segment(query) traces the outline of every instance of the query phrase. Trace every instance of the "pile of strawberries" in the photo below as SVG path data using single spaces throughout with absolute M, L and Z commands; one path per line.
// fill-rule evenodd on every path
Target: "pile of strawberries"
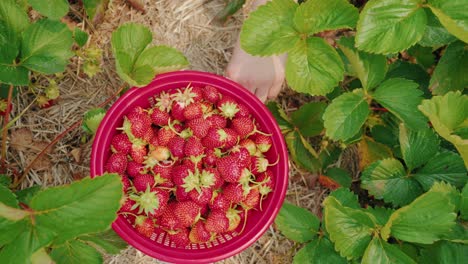
M 160 93 L 154 96 L 154 107 L 147 109 L 137 107 L 124 116 L 123 125 L 112 139 L 111 146 L 112 154 L 107 161 L 105 171 L 120 174 L 124 183 L 125 201 L 119 212 L 127 217 L 137 231 L 148 238 L 159 229 L 167 232 L 172 242 L 178 247 L 184 247 L 191 243 L 203 243 L 211 241 L 219 235 L 237 229 L 242 222 L 245 228 L 248 211 L 254 209 L 261 210 L 261 202 L 273 189 L 273 175 L 269 167 L 273 165 L 264 155 L 272 146 L 271 136 L 259 130 L 248 108 L 231 97 L 220 93 L 215 87 L 188 87 Z

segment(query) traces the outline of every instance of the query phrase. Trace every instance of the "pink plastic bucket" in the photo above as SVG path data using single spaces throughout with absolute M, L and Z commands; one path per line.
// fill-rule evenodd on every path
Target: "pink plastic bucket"
M 251 245 L 265 232 L 274 220 L 284 200 L 288 182 L 288 160 L 287 149 L 281 132 L 274 118 L 262 102 L 257 99 L 254 95 L 238 84 L 223 77 L 209 73 L 193 71 L 179 71 L 158 75 L 152 83 L 142 88 L 132 88 L 117 100 L 109 110 L 100 125 L 94 140 L 91 156 L 91 177 L 101 175 L 105 172 L 104 166 L 111 153 L 110 148 L 111 139 L 117 132 L 116 128 L 122 126 L 123 116 L 136 106 L 147 108 L 152 105 L 152 97 L 161 91 L 187 87 L 189 84 L 194 87 L 214 86 L 223 94 L 229 95 L 249 107 L 252 114 L 259 124 L 260 128 L 264 131 L 272 134 L 273 146 L 267 154 L 269 161 L 276 161 L 279 155 L 279 162 L 271 168 L 274 174 L 275 188 L 262 203 L 263 211 L 257 210 L 249 210 L 248 219 L 243 233 L 239 234 L 242 225 L 236 230 L 231 233 L 220 236 L 210 243 L 198 244 L 192 244 L 186 248 L 177 248 L 170 241 L 163 231 L 154 233 L 151 238 L 146 238 L 135 231 L 125 217 L 120 215 L 112 226 L 115 231 L 131 245 L 148 255 L 163 261 L 177 263 L 209 263 L 219 261 L 237 254 Z

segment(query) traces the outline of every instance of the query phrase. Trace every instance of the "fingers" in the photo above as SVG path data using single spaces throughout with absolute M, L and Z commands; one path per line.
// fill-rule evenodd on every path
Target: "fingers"
M 255 95 L 263 102 L 265 102 L 267 98 L 269 91 L 269 87 L 268 85 L 264 86 L 266 85 L 260 87 L 255 90 Z

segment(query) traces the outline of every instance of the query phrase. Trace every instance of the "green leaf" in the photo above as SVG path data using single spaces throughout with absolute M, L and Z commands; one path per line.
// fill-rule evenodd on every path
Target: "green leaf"
M 431 123 L 438 134 L 453 144 L 457 149 L 464 160 L 466 168 L 468 165 L 468 139 L 459 136 L 452 132 L 468 127 L 468 95 L 463 95 L 459 92 L 449 92 L 443 96 L 435 96 L 429 100 L 423 100 L 421 104 L 418 108 L 428 117 Z
M 369 191 L 369 193 L 378 199 L 382 199 L 386 202 L 390 202 L 395 206 L 399 206 L 408 204 L 414 200 L 418 196 L 423 192 L 421 188 L 416 180 L 408 176 L 402 164 L 398 160 L 391 158 L 388 159 L 381 160 L 372 164 L 362 172 L 361 181 L 361 187 Z
M 353 37 L 342 37 L 338 42 L 339 47 L 341 49 L 351 65 L 357 76 L 360 80 L 364 89 L 369 90 L 373 88 L 379 84 L 384 78 L 386 74 L 387 70 L 387 61 L 385 56 L 381 55 L 372 54 L 357 50 L 355 47 L 355 42 Z
M 399 145 L 397 136 L 392 128 L 386 125 L 376 125 L 371 128 L 371 135 L 375 142 L 383 144 L 391 149 L 393 149 L 397 146 Z M 378 155 L 378 152 L 374 153 Z M 398 133 L 398 131 L 395 132 Z M 378 159 L 374 160 L 375 161 Z
M 340 252 L 340 255 L 349 259 L 358 258 L 363 255 L 367 246 L 371 240 L 371 236 L 375 228 L 375 224 L 370 215 L 360 210 L 342 206 L 336 198 L 328 196 L 324 201 L 324 215 L 326 228 L 330 236 L 331 241 L 335 243 L 335 249 Z
M 301 134 L 297 131 L 291 131 L 285 135 L 285 140 L 289 150 L 292 160 L 297 164 L 303 168 L 311 172 L 316 172 L 320 171 L 321 167 L 320 161 L 318 159 L 317 154 L 315 151 Z
M 449 44 L 457 39 L 447 31 L 441 24 L 439 20 L 429 9 L 425 9 L 426 14 L 427 18 L 427 25 L 422 39 L 418 42 L 421 46 L 437 48 Z
M 453 243 L 446 241 L 440 241 L 426 248 L 421 251 L 421 255 L 420 262 L 423 263 L 453 264 L 460 264 L 465 263 L 468 258 L 468 245 L 459 244 L 457 243 Z
M 330 193 L 329 196 L 333 197 L 343 205 L 343 206 L 355 209 L 360 209 L 361 207 L 358 200 L 358 196 L 353 192 L 347 188 L 341 187 Z
M 148 66 L 152 68 L 156 74 L 180 69 L 189 65 L 187 58 L 179 51 L 174 48 L 166 46 L 153 46 L 143 51 L 135 63 L 135 68 L 144 67 Z M 151 76 L 152 79 L 155 76 Z
M 15 62 L 20 50 L 20 38 L 21 34 L 29 24 L 29 19 L 26 12 L 20 8 L 14 0 L 5 0 L 0 2 L 0 82 L 17 85 L 23 85 L 27 84 L 27 70 L 26 72 L 21 68 L 17 68 Z
M 468 42 L 468 11 L 466 11 L 466 4 L 467 4 L 465 0 L 429 0 L 427 1 L 432 12 L 436 15 L 443 26 L 452 34 L 465 42 Z
M 277 0 L 270 1 L 249 14 L 249 18 L 245 20 L 240 33 L 240 43 L 243 50 L 253 55 L 267 56 L 287 52 L 300 40 L 299 34 L 294 28 L 293 18 L 298 6 L 293 0 Z
M 13 221 L 8 220 L 0 217 L 0 230 L 2 230 L 2 232 L 0 232 L 0 248 L 1 248 L 5 245 L 10 243 L 13 241 L 15 241 L 19 234 L 20 234 L 27 228 L 29 228 L 27 220 Z
M 109 2 L 109 0 L 82 0 L 86 13 L 92 22 L 93 21 L 94 21 L 95 16 L 100 14 L 103 13 L 107 6 Z
M 351 4 L 346 0 L 338 0 L 320 1 L 312 0 L 300 5 L 297 9 L 294 18 L 294 23 L 299 32 L 310 35 L 328 30 L 333 30 L 346 28 L 353 29 L 356 25 L 359 14 L 358 9 Z
M 307 264 L 320 263 L 327 264 L 325 263 L 334 264 L 344 264 L 348 263 L 345 259 L 340 256 L 334 249 L 333 245 L 326 237 L 322 237 L 312 241 L 307 244 L 300 250 L 295 255 L 293 260 L 293 264 Z
M 370 112 L 368 104 L 364 93 L 362 89 L 357 89 L 352 92 L 349 92 L 342 95 L 333 100 L 331 104 L 327 108 L 323 116 L 327 136 L 334 140 L 345 140 L 349 139 L 359 132 L 360 129 L 365 122 Z
M 356 43 L 357 48 L 368 52 L 386 54 L 395 53 L 407 49 L 418 42 L 422 38 L 426 24 L 426 15 L 424 9 L 421 8 L 422 0 L 408 0 L 404 1 L 398 0 L 388 0 L 384 1 L 378 0 L 369 0 L 361 13 L 357 24 Z
M 389 244 L 378 237 L 374 237 L 373 239 L 367 248 L 362 259 L 362 264 L 372 264 L 376 263 L 383 264 L 391 264 L 395 263 L 404 264 L 416 264 L 416 262 L 408 256 L 402 251 L 394 245 Z
M 342 152 L 341 148 L 333 144 L 328 144 L 327 146 L 320 151 L 318 158 L 320 162 L 322 165 L 322 169 L 326 169 L 327 168 L 331 165 L 337 162 Z
M 435 62 L 435 56 L 433 53 L 433 49 L 430 47 L 424 47 L 420 45 L 416 44 L 416 45 L 412 47 L 407 51 L 409 55 L 415 58 L 417 63 L 426 69 L 430 68 Z
M 422 99 L 422 91 L 418 89 L 418 85 L 412 81 L 395 77 L 394 79 L 389 79 L 385 81 L 378 87 L 372 97 L 380 104 L 386 108 L 406 124 L 410 129 L 417 130 L 427 127 L 427 120 L 423 114 L 419 111 L 417 107 L 420 103 Z
M 401 122 L 400 127 L 399 139 L 401 151 L 406 165 L 409 170 L 412 170 L 421 166 L 434 156 L 438 151 L 439 147 L 439 143 L 438 136 L 434 133 L 432 129 L 428 128 L 423 129 L 416 131 L 410 129 Z
M 468 219 L 468 184 L 465 184 L 461 194 L 461 200 L 460 211 L 461 219 L 465 220 L 466 222 Z
M 43 15 L 50 18 L 54 20 L 58 20 L 67 14 L 69 9 L 68 1 L 66 0 L 51 0 L 47 1 L 39 0 L 28 0 L 29 4 L 37 11 Z
M 451 242 L 458 243 L 468 244 L 468 227 L 463 226 L 463 224 L 459 223 L 458 222 L 454 229 L 452 229 L 452 231 L 444 236 L 443 240 L 446 240 Z M 464 222 L 462 221 L 461 221 L 462 223 Z
M 46 251 L 45 248 L 42 248 L 37 251 L 31 256 L 31 264 L 50 264 L 54 263 L 53 261 Z
M 313 214 L 307 210 L 303 208 L 288 203 L 284 203 L 281 208 L 279 213 L 275 220 L 276 225 L 283 235 L 292 240 L 301 243 L 309 241 L 316 237 L 320 226 L 320 220 Z
M 368 207 L 364 210 L 368 213 L 373 215 L 378 225 L 383 226 L 387 223 L 391 215 L 395 210 L 390 208 L 380 207 Z
M 425 244 L 430 244 L 442 238 L 455 227 L 457 214 L 455 212 L 456 205 L 452 204 L 453 187 L 443 183 L 435 183 L 430 190 L 417 198 L 410 204 L 401 208 L 394 212 L 385 226 L 381 230 L 381 237 L 387 241 L 390 235 L 398 239 L 410 242 Z
M 80 264 L 84 263 L 89 264 L 99 264 L 103 263 L 103 258 L 101 254 L 94 248 L 80 241 L 74 240 L 69 240 L 63 245 L 59 247 L 53 248 L 53 249 L 50 255 L 54 261 L 58 264 Z
M 104 117 L 106 113 L 106 111 L 102 108 L 95 108 L 88 110 L 84 115 L 82 129 L 91 134 L 95 134 L 96 133 L 100 123 Z
M 392 151 L 386 146 L 378 142 L 376 142 L 371 138 L 366 136 L 357 144 L 357 148 L 359 155 L 359 170 L 361 171 L 371 164 L 379 160 L 392 157 Z
M 34 186 L 21 190 L 15 192 L 15 193 L 19 201 L 25 204 L 29 204 L 31 200 L 42 188 L 42 186 L 40 185 L 32 185 Z
M 15 195 L 7 186 L 1 185 L 0 186 L 0 202 L 4 203 L 5 205 L 10 207 L 19 208 L 17 199 Z
M 30 206 L 35 212 L 35 218 L 36 224 L 55 230 L 58 234 L 57 242 L 62 242 L 80 235 L 90 233 L 94 233 L 106 230 L 116 217 L 116 213 L 120 206 L 120 200 L 122 196 L 122 186 L 120 178 L 117 174 L 107 174 L 93 179 L 87 178 L 73 183 L 68 186 L 55 187 L 40 191 L 32 200 Z
M 1 185 L 8 188 L 11 183 L 12 183 L 11 179 L 8 175 L 4 174 L 0 174 L 0 185 Z
M 404 61 L 399 60 L 391 64 L 388 72 L 386 76 L 387 79 L 398 78 L 402 78 L 406 79 L 411 80 L 419 84 L 420 88 L 424 93 L 424 97 L 429 99 L 432 95 L 428 88 L 429 84 L 430 76 L 423 68 L 416 64 L 411 63 Z
M 463 160 L 458 154 L 448 151 L 442 152 L 432 156 L 430 160 L 420 169 L 418 169 L 413 177 L 420 183 L 424 190 L 429 190 L 436 181 L 443 181 L 451 184 L 460 189 L 465 185 L 468 179 L 467 175 L 467 171 L 464 165 Z
M 21 86 L 25 86 L 29 84 L 28 70 L 24 67 L 20 66 L 10 65 L 4 64 L 0 62 L 0 82 L 2 82 L 8 84 L 16 85 Z
M 29 19 L 27 13 L 18 6 L 15 0 L 2 0 L 0 3 L 0 21 L 4 22 L 7 28 L 11 29 L 15 34 L 19 34 L 27 28 L 29 24 Z
M 279 104 L 273 101 L 271 101 L 266 104 L 267 107 L 274 117 L 282 133 L 284 134 L 288 132 L 293 129 L 293 127 L 289 118 Z
M 64 71 L 69 62 L 69 58 L 73 56 L 73 52 L 71 50 L 73 43 L 72 33 L 65 24 L 55 21 L 44 19 L 42 19 L 31 25 L 23 32 L 23 36 L 21 50 L 21 65 L 31 70 L 46 74 L 52 74 Z
M 341 186 L 347 188 L 351 188 L 352 178 L 349 172 L 343 169 L 339 168 L 329 168 L 324 174 L 324 176 L 328 177 Z
M 122 250 L 128 247 L 128 244 L 118 235 L 111 229 L 108 230 L 100 233 L 95 234 L 91 234 L 78 237 L 78 239 L 85 241 L 91 244 L 95 247 L 101 248 L 109 254 L 119 254 L 121 250 Z
M 286 66 L 286 79 L 289 85 L 296 91 L 306 93 L 313 95 L 326 95 L 334 89 L 343 78 L 344 70 L 344 65 L 338 53 L 324 39 L 316 37 L 310 37 L 308 39 L 298 42 L 288 54 Z
M 323 130 L 323 124 L 322 115 L 327 105 L 323 102 L 311 102 L 303 105 L 297 110 L 291 114 L 291 119 L 294 126 L 298 128 L 301 134 L 306 137 L 311 137 L 319 135 Z
M 74 31 L 74 38 L 76 43 L 81 47 L 82 47 L 87 43 L 89 36 L 86 32 L 77 27 L 76 27 Z
M 446 49 L 444 54 L 439 61 L 430 80 L 430 89 L 434 95 L 443 95 L 448 92 L 458 90 L 463 91 L 468 85 L 468 76 L 464 73 L 468 72 L 468 48 L 465 43 L 458 41 L 449 45 Z

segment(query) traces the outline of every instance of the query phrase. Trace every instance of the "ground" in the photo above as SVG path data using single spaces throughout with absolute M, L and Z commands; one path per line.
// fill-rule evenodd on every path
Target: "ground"
M 129 7 L 124 0 L 112 0 L 102 22 L 95 26 L 88 45 L 94 45 L 104 50 L 102 72 L 90 79 L 82 75 L 80 68 L 82 61 L 75 59 L 68 68 L 59 84 L 61 95 L 56 105 L 46 109 L 37 108 L 33 101 L 35 96 L 24 87 L 20 92 L 21 96 L 15 98 L 12 116 L 19 116 L 21 111 L 28 109 L 14 124 L 9 133 L 10 146 L 8 160 L 11 168 L 24 169 L 45 145 L 81 118 L 87 110 L 100 104 L 112 95 L 122 83 L 115 73 L 114 61 L 110 52 L 110 33 L 121 24 L 130 21 L 141 23 L 150 27 L 154 35 L 154 44 L 172 46 L 182 51 L 190 62 L 190 69 L 198 70 L 222 74 L 231 54 L 232 47 L 237 38 L 244 16 L 241 12 L 224 24 L 214 23 L 213 18 L 217 12 L 223 8 L 225 0 L 192 0 L 188 1 L 158 0 L 146 1 L 144 14 Z M 82 129 L 78 128 L 70 132 L 51 149 L 46 156 L 37 162 L 22 183 L 23 188 L 36 184 L 51 186 L 64 184 L 83 177 L 89 174 L 90 151 L 92 142 L 90 138 L 84 138 L 85 134 Z M 272 226 L 257 242 L 240 254 L 225 260 L 220 263 L 290 263 L 295 253 L 300 247 L 285 238 Z M 315 185 L 311 175 L 297 168 L 290 162 L 289 186 L 286 200 L 308 209 L 316 214 L 320 214 L 320 204 L 327 190 Z M 130 247 L 119 255 L 106 257 L 106 263 L 161 263 Z M 287 111 L 293 111 L 302 102 L 311 99 L 295 93 L 286 88 L 277 100 Z

